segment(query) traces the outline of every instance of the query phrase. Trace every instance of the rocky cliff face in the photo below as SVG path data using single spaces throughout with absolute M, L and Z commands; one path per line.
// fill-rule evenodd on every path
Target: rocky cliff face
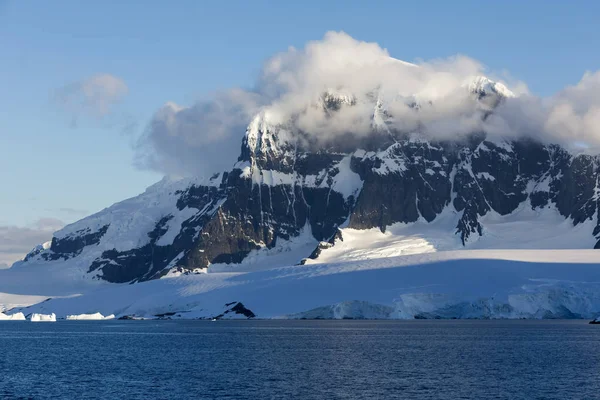
M 382 231 L 394 223 L 411 223 L 421 219 L 432 222 L 445 210 L 450 209 L 458 214 L 458 224 L 448 235 L 457 235 L 464 244 L 485 233 L 480 218 L 491 212 L 507 216 L 525 203 L 533 209 L 552 207 L 575 225 L 592 219 L 596 226 L 592 234 L 600 240 L 598 181 L 599 157 L 584 155 L 573 156 L 557 145 L 547 145 L 527 139 L 511 140 L 487 140 L 484 133 L 474 133 L 452 141 L 425 140 L 417 135 L 390 131 L 376 121 L 383 117 L 379 103 L 374 110 L 373 133 L 360 136 L 344 135 L 328 142 L 316 141 L 298 131 L 293 136 L 282 127 L 270 124 L 268 115 L 258 115 L 248 127 L 238 161 L 231 170 L 204 181 L 162 182 L 136 198 L 125 201 L 56 232 L 49 248 L 32 252 L 18 268 L 33 263 L 56 262 L 77 263 L 92 276 L 112 282 L 135 282 L 159 278 L 168 274 L 204 271 L 212 264 L 241 262 L 252 250 L 276 247 L 278 241 L 291 239 L 306 231 L 318 242 L 333 242 L 341 226 L 359 229 L 378 228 Z M 322 106 L 334 110 L 344 99 L 325 98 Z M 478 87 L 474 92 L 480 98 L 486 95 Z

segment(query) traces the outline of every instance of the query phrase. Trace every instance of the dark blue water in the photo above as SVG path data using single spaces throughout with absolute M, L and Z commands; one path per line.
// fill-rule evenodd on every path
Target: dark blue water
M 140 321 L 92 322 L 75 321 L 54 323 L 0 322 L 0 398 L 137 399 L 195 399 L 208 398 L 251 399 L 374 399 L 394 398 L 419 399 L 600 399 L 600 325 L 589 325 L 584 321 L 415 321 L 391 322 L 377 321 Z

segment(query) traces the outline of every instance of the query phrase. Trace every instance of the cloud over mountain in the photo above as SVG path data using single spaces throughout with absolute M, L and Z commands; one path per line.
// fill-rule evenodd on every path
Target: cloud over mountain
M 317 140 L 327 140 L 342 134 L 362 135 L 372 133 L 375 118 L 386 129 L 401 132 L 415 132 L 435 138 L 449 139 L 476 131 L 483 131 L 503 137 L 530 136 L 541 140 L 582 147 L 594 147 L 600 142 L 600 72 L 587 72 L 578 84 L 566 88 L 550 98 L 540 98 L 530 95 L 523 82 L 501 82 L 478 61 L 461 55 L 445 59 L 409 63 L 392 58 L 379 44 L 359 41 L 342 32 L 328 32 L 323 39 L 307 43 L 303 49 L 291 48 L 267 60 L 254 86 L 248 90 L 236 88 L 219 93 L 209 100 L 185 107 L 169 103 L 156 112 L 137 146 L 137 161 L 140 166 L 175 175 L 207 175 L 230 167 L 235 162 L 246 127 L 256 113 L 261 111 L 270 124 L 285 126 L 284 132 L 302 131 Z M 475 95 L 487 87 L 487 98 Z M 473 88 L 474 82 L 482 86 Z

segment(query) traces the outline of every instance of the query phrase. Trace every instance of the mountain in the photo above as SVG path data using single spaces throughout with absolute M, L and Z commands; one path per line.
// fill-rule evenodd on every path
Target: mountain
M 370 270 L 394 259 L 394 266 L 419 264 L 419 259 L 407 255 L 446 251 L 451 260 L 457 255 L 470 260 L 473 254 L 486 258 L 522 261 L 521 253 L 466 253 L 462 249 L 591 249 L 600 247 L 598 172 L 600 156 L 573 155 L 559 145 L 542 143 L 529 138 L 508 139 L 488 136 L 485 132 L 468 132 L 455 138 L 435 139 L 420 133 L 398 131 L 391 122 L 394 116 L 375 92 L 365 99 L 330 89 L 306 107 L 327 116 L 356 107 L 369 107 L 372 111 L 369 134 L 346 132 L 324 139 L 280 121 L 265 110 L 256 115 L 247 128 L 237 162 L 232 168 L 206 179 L 164 179 L 133 199 L 125 200 L 56 232 L 50 244 L 37 247 L 7 273 L 24 278 L 35 271 L 60 271 L 64 279 L 76 279 L 88 288 L 96 283 L 138 283 L 138 294 L 165 284 L 144 282 L 186 276 L 216 287 L 229 287 L 221 279 L 234 279 L 226 274 L 248 272 L 264 286 L 262 271 L 268 270 L 272 279 L 282 279 L 295 271 L 320 271 L 338 265 L 337 273 L 352 265 L 359 269 L 364 261 Z M 360 292 L 353 298 L 338 298 L 335 303 L 310 303 L 265 314 L 276 317 L 280 311 L 300 317 L 340 315 L 452 316 L 453 307 L 478 309 L 467 315 L 489 317 L 491 312 L 476 301 L 435 299 L 436 307 L 392 309 L 387 305 L 362 301 Z M 463 85 L 485 118 L 502 102 L 515 95 L 504 86 L 480 76 Z M 591 315 L 600 309 L 590 308 L 568 313 L 562 300 L 553 302 L 554 308 L 521 313 L 501 302 L 495 316 Z M 213 301 L 221 308 L 225 302 L 240 301 L 260 316 L 255 307 L 227 288 L 225 297 Z M 422 98 L 406 99 L 418 113 L 430 103 Z M 424 285 L 427 277 L 414 275 L 400 277 Z M 207 312 L 206 302 L 202 312 L 190 315 L 210 317 L 225 311 Z M 102 314 L 123 314 L 123 307 L 116 305 Z M 472 273 L 472 259 L 456 271 Z M 590 290 L 577 287 L 578 298 L 587 296 Z M 595 252 L 585 252 L 585 263 L 595 259 Z M 565 279 L 568 275 L 561 270 L 553 279 Z M 74 295 L 80 289 L 69 289 L 60 295 Z M 538 268 L 523 269 L 538 277 Z M 349 297 L 352 285 L 340 292 Z M 47 303 L 37 311 L 49 311 Z M 80 312 L 99 312 L 88 308 Z

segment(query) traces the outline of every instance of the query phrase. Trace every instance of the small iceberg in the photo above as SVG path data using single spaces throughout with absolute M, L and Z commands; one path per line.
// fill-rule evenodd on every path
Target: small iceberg
M 65 318 L 68 320 L 108 320 L 115 319 L 115 315 L 113 314 L 107 316 L 103 316 L 101 313 L 97 312 L 98 313 L 88 314 L 73 315 L 69 315 Z
M 0 321 L 24 321 L 26 320 L 25 315 L 21 312 L 9 315 L 0 312 Z
M 54 313 L 47 315 L 49 314 L 43 314 L 33 313 L 28 319 L 32 322 L 56 322 L 56 316 Z

